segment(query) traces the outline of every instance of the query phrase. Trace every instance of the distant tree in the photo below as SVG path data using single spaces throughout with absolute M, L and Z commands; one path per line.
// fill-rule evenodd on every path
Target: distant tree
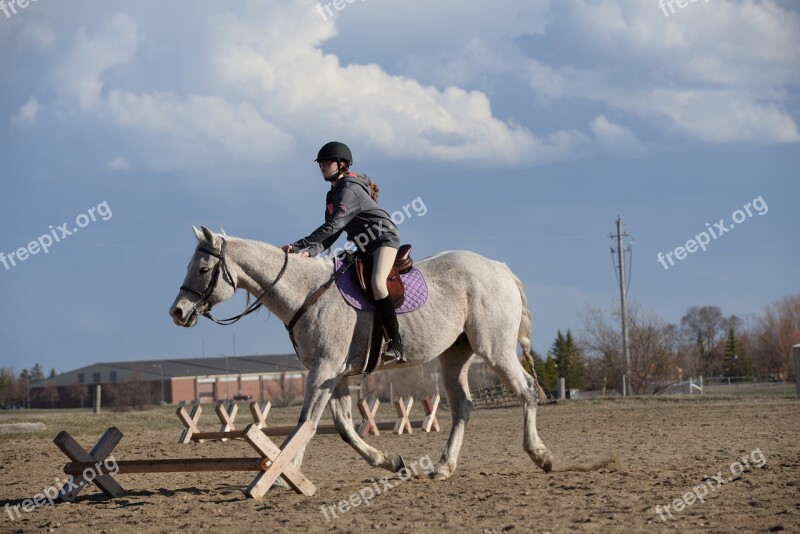
M 29 396 L 30 373 L 27 369 L 23 369 L 20 374 L 19 379 L 15 381 L 14 397 L 16 402 L 24 406 L 30 407 Z
M 48 384 L 41 389 L 40 390 L 40 400 L 45 402 L 49 402 L 51 409 L 56 409 L 59 399 L 59 395 L 58 388 L 52 384 Z
M 581 389 L 583 386 L 583 361 L 579 350 L 574 341 L 571 331 L 567 330 L 566 336 L 559 330 L 558 330 L 556 339 L 553 344 L 551 351 L 557 367 L 558 377 L 565 378 L 566 389 Z
M 785 378 L 793 375 L 797 376 L 798 370 L 794 368 L 793 354 L 793 345 L 800 343 L 800 295 L 793 295 L 774 302 L 767 306 L 752 332 L 752 363 L 758 373 L 772 375 L 776 377 Z
M 549 353 L 547 355 L 547 360 L 543 360 L 537 352 L 532 350 L 531 355 L 533 363 L 533 372 L 531 372 L 530 364 L 526 358 L 523 358 L 521 363 L 526 372 L 531 375 L 535 374 L 539 381 L 541 386 L 546 390 L 551 391 L 557 389 L 558 376 L 555 361 Z
M 558 389 L 558 368 L 555 360 L 548 351 L 544 360 L 536 353 L 534 360 L 538 376 L 548 391 L 553 391 Z
M 681 319 L 681 327 L 687 338 L 692 342 L 693 350 L 686 363 L 690 375 L 697 375 L 712 376 L 721 370 L 721 355 L 720 345 L 726 331 L 726 321 L 720 308 L 716 306 L 706 306 L 700 307 L 694 306 L 689 308 L 687 312 Z
M 669 324 L 653 312 L 646 312 L 633 300 L 628 307 L 628 319 L 630 374 L 629 381 L 633 394 L 657 393 L 677 378 L 676 354 L 678 341 L 677 327 Z M 584 333 L 581 340 L 581 345 L 588 357 L 586 366 L 588 387 L 593 390 L 611 388 L 622 393 L 622 377 L 625 372 L 626 364 L 622 349 L 622 338 L 619 326 L 619 312 L 615 311 L 609 316 L 601 309 L 589 309 L 584 313 Z
M 50 375 L 49 373 L 49 378 L 55 378 L 57 375 L 56 369 L 55 368 L 51 368 Z
M 0 406 L 4 406 L 12 404 L 15 402 L 16 379 L 12 370 L 7 368 L 0 368 Z
M 134 373 L 128 380 L 114 384 L 106 384 L 102 386 L 102 393 L 103 397 L 108 404 L 116 409 L 124 411 L 129 409 L 142 410 L 149 404 L 154 404 L 154 400 L 153 389 L 150 382 L 143 381 L 139 373 Z
M 36 363 L 32 369 L 30 373 L 30 380 L 33 382 L 41 380 L 45 378 L 41 364 Z
M 68 394 L 71 399 L 79 402 L 81 408 L 85 408 L 85 403 L 88 399 L 88 391 L 87 386 L 82 384 L 74 383 L 68 387 Z
M 746 365 L 744 353 L 736 335 L 734 327 L 731 325 L 728 330 L 728 336 L 725 342 L 725 346 L 723 356 L 723 376 L 728 377 L 736 377 L 744 375 L 743 370 Z
M 279 376 L 277 381 L 268 381 L 265 385 L 269 395 L 269 400 L 277 407 L 285 407 L 290 405 L 300 394 L 301 387 L 296 378 L 289 376 L 286 372 L 282 372 Z

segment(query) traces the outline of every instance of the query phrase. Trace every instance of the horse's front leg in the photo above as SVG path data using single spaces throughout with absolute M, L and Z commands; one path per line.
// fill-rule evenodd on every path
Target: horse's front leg
M 384 468 L 392 472 L 397 472 L 406 467 L 403 459 L 400 455 L 394 454 L 388 455 L 367 444 L 355 430 L 352 415 L 352 402 L 346 375 L 335 387 L 331 401 L 331 408 L 335 426 L 343 440 L 352 446 L 371 466 Z
M 304 397 L 304 404 L 299 419 L 298 426 L 306 422 L 311 422 L 315 430 L 335 387 L 341 379 L 341 375 L 332 370 L 331 361 L 327 365 L 318 363 L 312 366 L 308 375 Z M 305 445 L 294 458 L 293 463 L 299 467 L 301 467 L 305 450 Z M 325 360 L 320 357 L 320 361 Z

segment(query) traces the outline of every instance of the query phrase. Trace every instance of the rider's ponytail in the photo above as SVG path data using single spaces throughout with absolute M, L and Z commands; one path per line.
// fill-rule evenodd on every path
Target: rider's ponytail
M 370 196 L 377 204 L 379 195 L 379 186 L 373 181 L 368 177 L 365 176 L 368 185 L 370 189 Z
M 368 175 L 362 174 L 350 173 L 351 176 L 355 176 L 360 178 L 364 180 L 369 188 L 370 192 L 370 196 L 377 204 L 379 195 L 379 188 L 378 184 L 373 181 Z

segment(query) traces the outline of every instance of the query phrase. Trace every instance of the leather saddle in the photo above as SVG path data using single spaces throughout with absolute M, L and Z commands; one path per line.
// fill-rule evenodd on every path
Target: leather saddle
M 411 244 L 404 244 L 399 247 L 394 264 L 387 279 L 387 288 L 394 304 L 395 309 L 399 307 L 403 304 L 405 297 L 405 289 L 400 275 L 410 271 L 413 267 L 413 260 L 410 256 L 411 248 Z M 355 268 L 351 271 L 352 275 L 368 297 L 371 303 L 375 301 L 371 285 L 371 280 L 373 265 L 372 255 L 364 255 L 366 256 L 356 258 L 354 265 Z

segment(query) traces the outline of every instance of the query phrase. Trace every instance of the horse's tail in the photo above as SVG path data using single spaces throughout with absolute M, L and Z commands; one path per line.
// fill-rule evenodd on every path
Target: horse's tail
M 532 323 L 532 315 L 528 308 L 527 298 L 522 283 L 518 277 L 509 269 L 509 271 L 515 282 L 518 288 L 520 295 L 522 307 L 522 314 L 518 334 L 518 342 L 522 348 L 523 358 L 522 365 L 526 372 L 533 377 L 536 388 L 538 398 L 540 403 L 546 402 L 547 397 L 539 382 L 539 380 L 535 370 L 533 357 L 531 353 Z

